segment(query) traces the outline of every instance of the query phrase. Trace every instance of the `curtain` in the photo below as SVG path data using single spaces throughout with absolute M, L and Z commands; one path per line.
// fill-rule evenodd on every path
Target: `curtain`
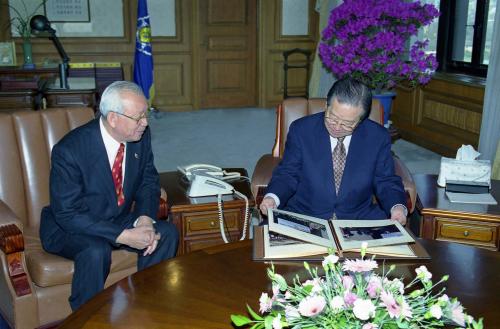
M 325 98 L 328 91 L 335 80 L 331 72 L 328 72 L 323 66 L 318 54 L 318 47 L 317 45 L 313 63 L 311 76 L 309 86 L 309 98 Z M 318 45 L 321 39 L 321 32 L 326 27 L 331 10 L 340 4 L 343 0 L 317 0 L 315 8 L 319 15 L 319 30 Z
M 484 101 L 479 143 L 479 150 L 482 159 L 493 161 L 497 150 L 497 146 L 500 140 L 500 103 L 497 96 L 500 95 L 500 11 L 497 6 L 494 23 L 491 53 L 489 61 Z

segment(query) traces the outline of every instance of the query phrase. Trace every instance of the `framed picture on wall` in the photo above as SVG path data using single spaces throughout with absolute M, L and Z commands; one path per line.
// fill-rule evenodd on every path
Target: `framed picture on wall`
M 48 19 L 52 22 L 90 22 L 90 15 L 89 0 L 47 0 L 44 4 L 45 14 Z
M 0 66 L 14 66 L 16 65 L 16 61 L 15 44 L 14 42 L 0 42 Z

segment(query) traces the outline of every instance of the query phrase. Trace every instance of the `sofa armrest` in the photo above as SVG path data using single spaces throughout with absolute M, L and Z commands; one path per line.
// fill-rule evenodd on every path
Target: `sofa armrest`
M 30 281 L 25 268 L 24 249 L 24 239 L 20 227 L 22 227 L 21 221 L 17 218 L 6 204 L 0 200 L 0 250 L 4 261 L 2 261 L 3 271 L 9 278 L 13 289 L 17 297 L 25 296 L 31 293 Z
M 264 154 L 258 161 L 256 165 L 252 176 L 251 183 L 252 194 L 254 195 L 257 208 L 260 203 L 263 196 L 262 194 L 264 190 L 267 186 L 272 176 L 272 173 L 275 168 L 280 162 L 281 158 L 273 156 L 272 154 Z
M 13 212 L 9 207 L 7 204 L 5 204 L 1 199 L 0 202 L 0 227 L 7 225 L 13 224 L 17 226 L 21 231 L 22 233 L 23 229 L 23 225 L 21 221 Z
M 395 170 L 396 175 L 400 176 L 402 180 L 405 191 L 407 195 L 407 203 L 408 213 L 410 214 L 414 211 L 415 207 L 417 193 L 415 183 L 411 174 L 408 169 L 404 164 L 397 156 L 393 156 L 394 160 Z

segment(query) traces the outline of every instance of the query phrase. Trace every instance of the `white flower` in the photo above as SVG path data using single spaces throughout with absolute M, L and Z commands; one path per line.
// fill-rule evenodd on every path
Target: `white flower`
M 307 280 L 301 285 L 305 286 L 309 285 L 312 286 L 311 294 L 316 294 L 322 291 L 323 290 L 322 283 L 323 285 L 323 280 L 320 278 L 315 278 L 312 280 Z
M 361 248 L 362 249 L 366 250 L 368 246 L 368 244 L 365 240 L 363 243 L 362 241 Z
M 394 288 L 401 294 L 405 293 L 404 292 L 404 284 L 397 278 L 396 278 L 392 280 L 391 285 Z
M 429 281 L 432 277 L 432 273 L 431 273 L 427 270 L 426 266 L 423 265 L 421 266 L 414 271 L 417 273 L 417 277 L 421 279 L 424 283 L 425 282 Z
M 281 320 L 281 315 L 282 314 L 278 313 L 277 317 L 274 318 L 272 322 L 272 328 L 275 329 L 282 329 Z
M 326 301 L 323 296 L 312 296 L 304 298 L 302 301 L 301 300 L 298 307 L 299 311 L 299 313 L 303 316 L 309 317 L 313 317 L 316 316 L 322 312 L 326 305 Z
M 441 302 L 447 303 L 449 301 L 449 297 L 445 294 L 441 295 L 443 296 L 440 296 L 438 300 Z
M 338 262 L 339 258 L 338 256 L 334 255 L 327 255 L 329 256 L 325 257 L 322 263 L 322 265 L 325 269 L 329 267 L 330 266 L 332 266 Z
M 290 305 L 286 305 L 285 308 L 285 318 L 289 321 L 298 318 L 300 318 L 300 314 L 297 308 L 294 307 Z
M 430 309 L 429 311 L 431 315 L 437 319 L 440 319 L 442 316 L 443 315 L 441 307 L 437 304 L 434 304 Z
M 272 299 L 270 298 L 269 297 L 267 293 L 262 293 L 260 299 L 259 297 L 260 311 L 262 313 L 268 312 L 271 309 L 272 305 Z
M 287 290 L 285 293 L 284 297 L 286 298 L 284 299 L 291 299 L 293 296 L 291 292 Z
M 362 328 L 363 329 L 376 329 L 380 327 L 376 324 L 372 323 L 366 323 L 368 324 L 364 324 Z
M 372 302 L 373 301 L 369 300 L 357 299 L 354 303 L 353 312 L 356 317 L 361 320 L 368 320 L 369 318 L 374 316 L 376 307 L 375 306 Z
M 335 313 L 336 313 L 340 312 L 343 308 L 345 304 L 344 302 L 344 298 L 340 296 L 334 296 L 330 302 L 330 306 Z

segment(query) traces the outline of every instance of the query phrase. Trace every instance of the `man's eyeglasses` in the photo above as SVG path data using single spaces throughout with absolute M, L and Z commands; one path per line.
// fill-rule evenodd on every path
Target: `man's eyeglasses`
M 134 117 L 127 115 L 126 114 L 115 111 L 109 111 L 115 113 L 130 119 L 135 121 L 137 125 L 143 119 L 149 119 L 150 115 L 150 111 L 149 110 L 145 112 L 144 112 L 139 116 L 138 117 Z
M 339 118 L 334 114 L 327 110 L 326 112 L 325 110 L 325 122 L 329 125 L 331 126 L 340 125 L 341 128 L 346 131 L 352 131 L 355 129 L 359 122 L 359 120 L 355 121 L 346 121 Z

